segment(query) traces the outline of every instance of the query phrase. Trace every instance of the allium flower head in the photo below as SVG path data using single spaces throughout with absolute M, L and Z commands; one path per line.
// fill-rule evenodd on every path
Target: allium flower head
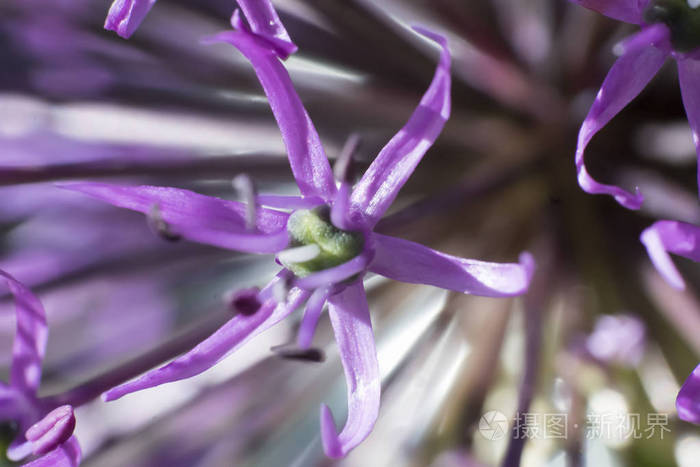
M 580 129 L 576 153 L 576 164 L 579 185 L 588 193 L 612 195 L 622 205 L 631 209 L 639 209 L 644 198 L 639 191 L 633 194 L 617 186 L 598 183 L 588 172 L 584 162 L 584 152 L 593 136 L 638 95 L 655 75 L 669 56 L 676 60 L 682 97 L 698 155 L 700 156 L 700 35 L 700 8 L 693 2 L 685 0 L 571 0 L 572 2 L 600 12 L 611 18 L 641 26 L 641 31 L 623 41 L 618 47 L 620 57 L 609 71 Z M 700 184 L 700 165 L 697 178 Z
M 248 25 L 237 10 L 232 17 L 233 30 L 221 33 L 207 41 L 232 43 L 253 65 L 280 129 L 301 196 L 290 197 L 258 195 L 249 183 L 239 184 L 247 203 L 228 201 L 174 188 L 149 186 L 124 186 L 96 183 L 72 183 L 63 186 L 118 206 L 144 213 L 173 234 L 198 242 L 249 253 L 274 253 L 283 270 L 253 298 L 248 293 L 234 298 L 233 303 L 244 304 L 242 311 L 194 349 L 165 366 L 106 392 L 105 400 L 113 400 L 132 392 L 191 377 L 205 371 L 251 338 L 275 324 L 306 302 L 297 344 L 302 351 L 310 347 L 318 318 L 326 301 L 346 376 L 349 410 L 345 427 L 338 435 L 330 410 L 324 405 L 321 411 L 321 429 L 325 452 L 331 457 L 341 457 L 367 437 L 375 422 L 379 409 L 380 377 L 370 315 L 361 278 L 369 271 L 403 282 L 427 284 L 460 292 L 493 297 L 515 296 L 527 291 L 535 265 L 529 253 L 521 254 L 520 263 L 499 264 L 458 258 L 403 239 L 382 235 L 373 230 L 441 131 L 450 113 L 450 56 L 445 38 L 420 27 L 414 30 L 441 45 L 440 59 L 431 84 L 408 122 L 388 143 L 353 187 L 351 173 L 352 143 L 339 159 L 333 172 L 313 124 L 280 60 L 295 49 L 279 38 L 283 27 L 267 2 L 241 2 Z M 256 23 L 270 25 L 272 33 L 256 27 Z

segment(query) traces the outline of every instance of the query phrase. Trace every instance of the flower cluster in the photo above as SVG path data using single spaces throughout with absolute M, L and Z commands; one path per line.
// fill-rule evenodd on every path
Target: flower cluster
M 304 318 L 299 331 L 298 346 L 302 351 L 310 348 L 314 330 L 326 302 L 345 372 L 348 392 L 348 419 L 339 435 L 329 409 L 324 405 L 321 411 L 321 428 L 325 451 L 329 457 L 342 457 L 369 435 L 379 411 L 380 379 L 371 321 L 361 279 L 368 271 L 404 282 L 428 284 L 459 292 L 494 297 L 518 296 L 527 290 L 534 268 L 534 260 L 525 252 L 516 264 L 498 264 L 454 257 L 409 241 L 383 235 L 372 231 L 442 129 L 450 114 L 450 57 L 445 38 L 417 26 L 416 31 L 439 44 L 443 50 L 432 82 L 407 124 L 388 142 L 358 182 L 352 186 L 352 146 L 338 160 L 333 172 L 315 129 L 280 59 L 284 59 L 296 49 L 268 2 L 241 2 L 247 24 L 237 9 L 232 18 L 233 30 L 218 34 L 206 42 L 226 42 L 237 48 L 251 63 L 266 94 L 285 143 L 289 159 L 301 196 L 285 197 L 257 195 L 248 184 L 247 203 L 226 201 L 175 188 L 144 186 L 134 187 L 92 183 L 63 184 L 63 188 L 78 191 L 117 206 L 137 211 L 153 217 L 154 209 L 169 231 L 193 241 L 249 253 L 274 254 L 283 268 L 273 281 L 256 294 L 246 296 L 244 309 L 204 342 L 171 363 L 105 393 L 106 401 L 137 391 L 197 375 L 212 366 L 255 335 L 272 326 L 306 302 Z
M 683 103 L 692 132 L 698 158 L 697 179 L 700 186 L 700 9 L 698 4 L 689 0 L 570 0 L 573 2 L 597 11 L 613 19 L 641 26 L 641 30 L 618 45 L 619 58 L 608 73 L 579 131 L 576 153 L 576 166 L 579 185 L 587 193 L 612 195 L 623 207 L 639 210 L 644 198 L 638 190 L 633 194 L 617 186 L 599 183 L 590 176 L 584 162 L 584 152 L 592 137 L 640 93 L 659 70 L 669 56 L 676 61 Z M 680 221 L 661 220 L 647 228 L 640 237 L 655 267 L 674 288 L 683 289 L 686 284 L 670 258 L 669 252 L 700 262 L 700 227 Z M 697 396 L 690 387 L 694 383 L 692 374 L 678 398 L 680 417 L 690 421 L 697 421 L 698 415 L 689 415 L 695 409 L 688 399 Z

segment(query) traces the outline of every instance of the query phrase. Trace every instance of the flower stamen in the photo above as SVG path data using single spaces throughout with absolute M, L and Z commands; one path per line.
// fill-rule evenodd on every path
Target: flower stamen
M 163 239 L 170 242 L 175 242 L 181 240 L 181 235 L 175 233 L 167 222 L 163 219 L 160 207 L 157 203 L 153 204 L 147 216 L 147 222 L 151 230 L 157 235 Z
M 232 181 L 232 185 L 242 199 L 246 207 L 246 213 L 245 218 L 246 228 L 251 231 L 255 231 L 257 223 L 257 210 L 258 206 L 257 195 L 257 191 L 253 180 L 246 174 L 238 174 Z

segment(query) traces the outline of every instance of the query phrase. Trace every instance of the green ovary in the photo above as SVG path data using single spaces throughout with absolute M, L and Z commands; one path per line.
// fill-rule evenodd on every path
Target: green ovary
M 686 0 L 651 0 L 648 5 L 643 14 L 644 20 L 648 23 L 663 23 L 667 25 L 670 31 L 671 39 L 674 49 L 680 52 L 688 52 L 700 47 L 700 8 L 691 8 Z
M 287 229 L 292 240 L 291 247 L 297 247 L 309 245 L 315 245 L 319 247 L 320 253 L 312 259 L 304 262 L 292 263 L 283 263 L 283 265 L 298 277 L 304 277 L 315 272 L 321 271 L 344 263 L 359 255 L 363 249 L 364 241 L 362 233 L 340 230 L 331 224 L 328 208 L 323 207 L 310 210 L 297 210 L 290 217 L 287 224 Z

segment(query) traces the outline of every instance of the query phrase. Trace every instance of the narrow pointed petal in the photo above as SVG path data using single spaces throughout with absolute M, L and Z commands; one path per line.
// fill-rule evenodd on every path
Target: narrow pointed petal
M 41 303 L 31 290 L 4 271 L 0 270 L 0 274 L 6 281 L 10 291 L 14 295 L 16 314 L 16 333 L 13 346 L 12 361 L 10 376 L 10 386 L 15 388 L 27 395 L 35 396 L 41 380 L 41 369 L 46 347 L 48 335 L 48 329 L 45 311 Z
M 287 213 L 261 208 L 257 210 L 257 232 L 252 232 L 246 228 L 246 208 L 244 204 L 203 195 L 177 188 L 149 186 L 125 186 L 96 183 L 70 183 L 58 185 L 63 188 L 83 193 L 116 206 L 150 215 L 156 206 L 163 220 L 174 233 L 193 241 L 239 251 L 254 253 L 274 253 L 286 247 L 289 241 L 286 229 Z
M 575 160 L 579 184 L 584 191 L 591 194 L 605 194 L 612 195 L 621 205 L 630 209 L 639 209 L 643 200 L 642 194 L 638 193 L 632 194 L 617 186 L 598 183 L 589 174 L 585 166 L 584 159 L 585 150 L 594 135 L 600 130 L 633 99 L 637 96 L 661 67 L 669 53 L 667 39 L 658 48 L 650 44 L 646 47 L 630 47 L 616 62 L 610 70 L 603 83 L 589 112 L 580 129 L 579 133 Z M 647 28 L 638 33 L 641 36 L 647 35 L 655 37 L 659 29 Z
M 685 282 L 670 258 L 669 252 L 700 262 L 700 227 L 687 223 L 675 221 L 658 221 L 641 233 L 640 240 L 645 246 L 652 262 L 657 270 L 672 287 L 681 290 L 685 288 Z
M 598 12 L 613 19 L 629 23 L 638 24 L 642 24 L 642 10 L 647 1 L 635 0 L 568 0 L 573 3 Z
M 308 298 L 311 293 L 298 289 L 292 289 L 285 303 L 278 304 L 272 299 L 267 299 L 260 309 L 255 314 L 249 315 L 238 314 L 189 352 L 160 368 L 149 372 L 135 380 L 116 387 L 106 392 L 103 396 L 104 401 L 111 401 L 133 392 L 192 377 L 206 371 L 250 339 L 274 325 L 286 317 Z M 269 291 L 279 279 L 275 279 L 261 294 L 266 294 L 265 290 Z
M 680 390 L 676 400 L 676 405 L 678 414 L 681 419 L 694 424 L 700 425 L 700 363 L 684 383 Z
M 42 457 L 26 464 L 22 467 L 76 467 L 80 464 L 82 453 L 78 442 L 76 438 L 73 436 L 64 443 L 49 453 Z
M 298 332 L 297 345 L 302 349 L 308 349 L 311 345 L 317 324 L 325 303 L 329 295 L 330 287 L 325 287 L 314 290 L 307 303 L 304 315 Z
M 65 442 L 72 436 L 76 422 L 73 409 L 70 405 L 65 405 L 57 408 L 50 412 L 41 420 L 30 427 L 26 432 L 25 436 L 32 444 L 32 450 L 35 455 L 44 455 L 52 451 Z
M 450 290 L 476 295 L 492 297 L 504 297 L 521 295 L 528 290 L 535 267 L 534 259 L 527 253 L 521 254 L 520 263 L 495 263 L 459 258 L 436 251 L 419 244 L 398 238 L 374 234 L 376 249 L 375 259 L 368 269 L 373 272 L 398 281 L 431 285 Z
M 406 124 L 389 142 L 381 151 L 355 187 L 351 197 L 352 211 L 361 213 L 365 220 L 367 226 L 374 226 L 392 203 L 426 152 L 432 145 L 440 133 L 450 114 L 450 91 L 451 87 L 450 70 L 450 57 L 446 38 L 423 29 L 415 28 L 418 32 L 440 44 L 442 48 L 440 59 L 433 80 L 417 108 Z
M 120 36 L 127 39 L 132 35 L 139 26 L 154 4 L 157 0 L 114 0 L 109 11 L 104 25 L 105 29 L 114 31 Z
M 680 59 L 677 63 L 681 93 L 689 124 L 691 128 L 698 158 L 697 176 L 698 186 L 700 191 L 700 61 L 696 59 Z
M 252 32 L 269 41 L 276 49 L 281 59 L 285 59 L 297 50 L 297 46 L 293 43 L 278 16 L 272 4 L 269 0 L 238 0 L 238 3 L 243 12 Z
M 321 409 L 321 434 L 326 455 L 332 458 L 342 457 L 364 440 L 370 433 L 377 419 L 380 401 L 381 383 L 374 338 L 368 306 L 362 282 L 358 281 L 348 287 L 343 291 L 329 298 L 329 313 L 345 374 L 348 393 L 348 414 L 346 423 L 340 434 L 337 433 L 332 415 L 327 406 L 323 405 Z
M 291 168 L 302 195 L 322 198 L 329 203 L 332 199 L 336 189 L 330 165 L 317 132 L 295 89 L 287 71 L 279 59 L 276 51 L 263 40 L 248 32 L 234 14 L 234 23 L 238 29 L 221 33 L 207 40 L 207 42 L 227 42 L 236 47 L 251 63 L 267 97 L 272 111 L 280 129 L 286 147 Z

